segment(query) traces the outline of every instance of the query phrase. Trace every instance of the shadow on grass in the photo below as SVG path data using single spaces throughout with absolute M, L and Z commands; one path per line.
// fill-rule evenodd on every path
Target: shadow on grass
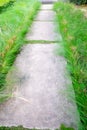
M 10 7 L 14 4 L 15 1 L 11 1 L 7 3 L 2 6 L 0 6 L 0 14 L 4 12 Z

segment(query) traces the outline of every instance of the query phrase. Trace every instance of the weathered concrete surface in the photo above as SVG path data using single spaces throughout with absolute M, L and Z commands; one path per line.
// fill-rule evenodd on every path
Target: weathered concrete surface
M 59 1 L 57 0 L 38 0 L 41 1 L 43 3 L 48 4 L 53 3 Z
M 51 4 L 43 4 L 41 7 L 42 10 L 52 10 L 53 9 L 53 5 Z
M 64 123 L 68 126 L 71 126 L 76 128 L 76 130 L 77 130 L 77 123 L 79 119 L 77 112 L 76 104 L 75 103 L 68 100 L 66 96 L 67 84 L 69 83 L 67 78 L 64 75 L 66 64 L 66 62 L 63 57 L 59 56 L 56 55 L 56 51 L 54 50 L 58 48 L 58 45 L 54 44 L 30 44 L 32 45 L 28 45 L 24 46 L 22 51 L 17 58 L 15 64 L 16 69 L 17 73 L 15 71 L 14 79 L 16 78 L 20 80 L 15 84 L 17 89 L 14 94 L 14 98 L 1 105 L 0 106 L 0 125 L 5 125 L 9 126 L 16 125 L 23 125 L 24 127 L 33 128 L 33 127 L 45 129 L 46 128 L 54 129 L 55 128 L 59 128 L 60 125 Z M 71 87 L 71 89 L 73 95 L 73 90 Z M 12 78 L 12 73 L 11 76 Z
M 52 22 L 47 21 L 49 22 L 37 21 L 35 23 L 34 21 L 31 29 L 31 32 L 27 34 L 26 38 L 28 39 L 26 40 L 41 40 L 54 41 L 59 40 L 57 41 L 61 40 L 61 36 L 56 34 L 55 29 L 54 23 Z
M 38 15 L 35 20 L 44 21 L 54 21 L 55 17 L 55 12 L 50 10 L 51 11 L 47 10 L 41 10 L 38 14 Z
M 55 17 L 54 19 L 55 15 L 55 14 L 52 10 L 51 11 L 53 5 L 49 5 L 49 4 L 47 5 L 42 5 L 41 9 L 38 14 L 35 20 L 36 20 L 38 21 L 34 21 L 32 26 L 31 28 L 31 32 L 28 33 L 26 37 L 27 40 L 39 40 L 54 41 L 61 41 L 61 36 L 60 34 L 56 34 L 54 21 Z M 50 9 L 50 10 L 47 10 L 47 8 Z

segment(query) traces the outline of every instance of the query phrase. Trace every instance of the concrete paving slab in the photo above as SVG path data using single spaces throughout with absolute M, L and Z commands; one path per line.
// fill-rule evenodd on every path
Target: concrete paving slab
M 58 2 L 58 0 L 39 0 L 44 4 L 53 4 L 54 2 Z
M 42 4 L 41 9 L 44 10 L 52 10 L 53 8 L 53 4 Z
M 71 102 L 68 98 L 67 100 L 66 91 L 68 82 L 68 78 L 67 80 L 64 75 L 66 64 L 66 62 L 64 58 L 60 56 L 56 56 L 55 49 L 60 48 L 55 44 L 30 44 L 32 45 L 27 45 L 23 47 L 22 51 L 17 58 L 15 64 L 16 71 L 15 72 L 10 74 L 12 78 L 12 74 L 15 80 L 15 78 L 19 79 L 17 83 L 15 83 L 17 89 L 14 93 L 14 98 L 0 105 L 0 125 L 9 126 L 23 125 L 24 127 L 31 128 L 36 128 L 45 129 L 47 128 L 52 129 L 59 128 L 61 124 L 65 124 L 65 125 L 73 127 L 77 130 L 77 126 L 79 119 L 77 109 L 75 102 Z M 73 96 L 74 95 L 73 88 L 71 88 L 72 92 Z
M 43 40 L 54 41 L 58 41 L 56 40 L 60 41 L 61 39 L 60 33 L 58 36 L 57 33 L 55 31 L 55 27 L 53 22 L 47 22 L 35 21 L 37 22 L 33 22 L 33 24 L 31 28 L 31 32 L 28 33 L 26 37 L 27 40 Z
M 54 21 L 55 17 L 55 12 L 50 10 L 51 11 L 47 10 L 41 10 L 38 14 L 35 20 L 44 21 Z

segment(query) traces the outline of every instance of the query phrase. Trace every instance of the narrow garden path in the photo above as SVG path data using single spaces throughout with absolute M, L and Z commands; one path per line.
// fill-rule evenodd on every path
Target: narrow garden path
M 67 96 L 68 89 L 67 86 L 69 85 L 70 81 L 65 75 L 66 69 L 66 62 L 64 58 L 56 53 L 59 48 L 59 44 L 55 42 L 61 40 L 61 36 L 56 34 L 55 31 L 54 21 L 55 14 L 52 10 L 52 5 L 48 4 L 47 5 L 43 4 L 38 14 L 38 15 L 33 23 L 31 30 L 31 31 L 32 32 L 27 34 L 27 40 L 30 40 L 29 43 L 33 41 L 34 42 L 39 42 L 35 44 L 28 44 L 23 47 L 21 52 L 18 56 L 15 62 L 15 71 L 14 75 L 12 72 L 11 77 L 14 77 L 14 80 L 18 79 L 14 85 L 17 89 L 13 95 L 13 98 L 8 101 L 4 103 L 0 106 L 0 125 L 9 126 L 13 126 L 22 125 L 25 127 L 29 128 L 52 129 L 59 128 L 61 124 L 65 124 L 67 126 L 73 127 L 77 130 L 77 129 L 79 118 L 76 105 L 74 101 L 72 102 L 69 97 L 68 99 Z M 71 89 L 73 96 L 74 94 L 73 89 L 71 86 L 70 91 Z M 44 41 L 43 45 L 42 41 Z

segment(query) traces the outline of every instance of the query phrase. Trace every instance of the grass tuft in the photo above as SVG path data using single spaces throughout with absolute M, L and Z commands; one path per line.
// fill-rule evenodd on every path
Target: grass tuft
M 87 18 L 85 18 L 83 13 L 72 4 L 59 2 L 54 5 L 54 9 L 56 12 L 56 16 L 57 26 L 59 23 L 59 28 L 57 28 L 57 30 L 61 29 L 60 30 L 63 40 L 62 45 L 64 49 L 64 53 L 63 53 L 66 59 L 67 59 L 68 69 L 71 76 L 74 89 L 76 98 L 76 101 L 80 115 L 81 122 L 82 126 L 83 127 L 79 129 L 87 130 Z
M 24 44 L 24 39 L 25 35 L 30 27 L 32 22 L 34 18 L 36 13 L 40 6 L 40 2 L 39 4 L 38 0 L 17 0 L 13 3 L 15 4 L 9 8 L 4 12 L 0 14 L 0 91 L 1 89 L 0 94 L 1 93 L 3 92 L 2 89 L 5 90 L 6 90 L 6 76 L 8 72 L 11 68 L 17 55 L 20 51 L 21 46 Z M 0 103 L 2 100 L 2 96 L 0 99 Z M 7 95 L 6 96 L 7 98 Z

